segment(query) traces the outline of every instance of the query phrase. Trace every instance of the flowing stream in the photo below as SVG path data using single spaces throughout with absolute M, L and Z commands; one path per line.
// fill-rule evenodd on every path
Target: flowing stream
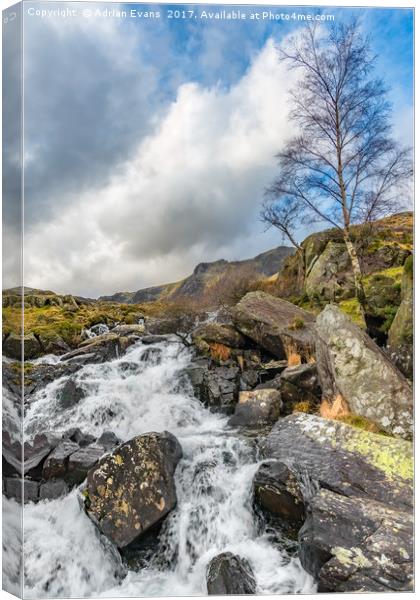
M 228 550 L 249 560 L 257 580 L 257 593 L 307 593 L 315 590 L 313 580 L 302 568 L 297 558 L 290 558 L 259 526 L 252 510 L 252 480 L 259 464 L 254 442 L 228 427 L 226 417 L 212 413 L 194 398 L 190 384 L 179 374 L 191 361 L 190 352 L 178 343 L 171 341 L 148 346 L 137 343 L 121 358 L 104 364 L 84 366 L 74 377 L 87 394 L 76 406 L 63 411 L 57 399 L 57 393 L 67 378 L 56 380 L 38 393 L 25 414 L 25 434 L 31 438 L 36 432 L 61 431 L 74 427 L 99 436 L 104 430 L 113 430 L 123 441 L 145 432 L 168 430 L 178 438 L 184 454 L 175 474 L 178 504 L 161 529 L 158 548 L 147 562 L 123 574 L 119 556 L 99 533 L 80 507 L 76 489 L 61 499 L 25 505 L 24 513 L 25 597 L 143 596 L 171 596 L 206 595 L 206 567 L 213 556 Z M 4 500 L 4 509 L 11 535 L 19 524 L 13 522 L 13 500 Z M 41 359 L 54 362 L 56 357 Z

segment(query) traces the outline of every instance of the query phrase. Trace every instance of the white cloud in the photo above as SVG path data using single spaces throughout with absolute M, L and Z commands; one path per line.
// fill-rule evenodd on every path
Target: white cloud
M 275 171 L 274 156 L 290 133 L 287 98 L 292 81 L 290 72 L 279 62 L 273 41 L 269 40 L 253 61 L 247 73 L 229 89 L 216 86 L 205 88 L 196 83 L 186 83 L 180 86 L 175 99 L 156 125 L 153 133 L 140 140 L 132 158 L 101 189 L 73 194 L 70 200 L 51 221 L 37 225 L 29 230 L 26 241 L 26 280 L 28 285 L 87 295 L 97 295 L 123 289 L 133 289 L 175 280 L 188 274 L 197 262 L 224 257 L 229 258 L 249 256 L 268 247 L 257 219 L 260 199 Z

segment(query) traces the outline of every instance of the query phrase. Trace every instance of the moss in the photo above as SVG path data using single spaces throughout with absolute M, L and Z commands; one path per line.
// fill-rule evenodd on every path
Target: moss
M 339 303 L 339 306 L 342 311 L 350 317 L 350 319 L 360 327 L 363 328 L 365 327 L 365 323 L 363 317 L 361 307 L 359 301 L 355 298 L 351 298 L 353 299 L 344 300 Z
M 389 438 L 376 434 L 360 430 L 357 434 L 352 436 L 342 445 L 347 451 L 362 454 L 368 461 L 373 466 L 379 469 L 391 480 L 397 477 L 409 481 L 413 479 L 413 447 L 411 443 L 397 439 Z
M 299 330 L 304 328 L 305 327 L 305 323 L 302 318 L 295 317 L 291 323 L 290 323 L 288 328 L 291 330 Z
M 349 414 L 341 417 L 337 418 L 339 421 L 368 432 L 377 433 L 383 435 L 389 435 L 382 430 L 374 423 L 368 419 L 362 416 L 354 414 Z
M 309 414 L 314 412 L 314 407 L 310 401 L 300 401 L 302 402 L 297 402 L 293 407 L 293 413 L 300 412 L 304 413 Z

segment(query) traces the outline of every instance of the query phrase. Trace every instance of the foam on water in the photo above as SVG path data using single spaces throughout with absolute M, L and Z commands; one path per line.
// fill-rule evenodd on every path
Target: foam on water
M 66 429 L 75 426 L 98 435 L 108 428 L 126 440 L 143 432 L 168 430 L 177 436 L 183 449 L 183 457 L 175 471 L 178 504 L 161 529 L 158 550 L 146 566 L 137 571 L 129 570 L 122 576 L 119 556 L 100 534 L 80 507 L 76 489 L 63 499 L 26 505 L 24 513 L 25 535 L 25 592 L 28 597 L 149 596 L 206 595 L 206 571 L 209 560 L 220 552 L 231 551 L 247 559 L 253 568 L 259 593 L 294 593 L 315 591 L 312 578 L 304 572 L 298 560 L 289 558 L 282 549 L 273 545 L 268 536 L 260 531 L 252 510 L 252 478 L 258 467 L 258 459 L 253 443 L 248 439 L 239 437 L 229 428 L 225 417 L 211 413 L 195 399 L 189 386 L 179 375 L 190 361 L 189 352 L 179 344 L 157 344 L 148 348 L 138 342 L 123 358 L 100 365 L 86 365 L 74 376 L 87 395 L 77 405 L 65 411 L 60 407 L 58 397 L 66 378 L 55 381 L 38 393 L 25 418 L 28 436 L 41 431 Z

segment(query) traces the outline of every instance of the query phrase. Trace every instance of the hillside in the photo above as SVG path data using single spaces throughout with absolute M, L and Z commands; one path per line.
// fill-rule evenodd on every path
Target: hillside
M 179 282 L 150 287 L 133 292 L 118 292 L 109 296 L 101 296 L 98 301 L 135 304 L 160 300 L 172 301 L 181 298 L 198 299 L 202 297 L 209 288 L 221 278 L 239 270 L 244 273 L 269 277 L 279 272 L 285 259 L 294 253 L 294 249 L 286 246 L 281 246 L 260 254 L 253 258 L 237 261 L 229 261 L 222 259 L 214 262 L 198 264 L 191 275 Z

